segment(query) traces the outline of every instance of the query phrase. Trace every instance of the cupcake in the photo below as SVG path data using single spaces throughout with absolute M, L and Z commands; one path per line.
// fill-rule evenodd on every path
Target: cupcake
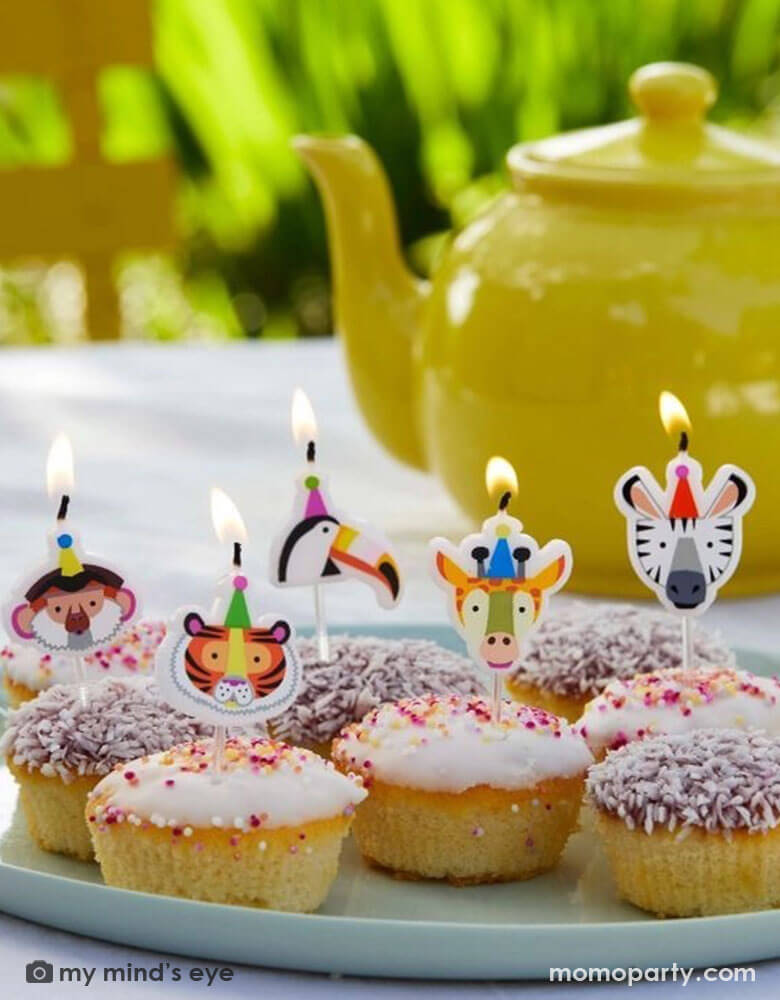
M 703 729 L 684 734 L 667 735 L 628 744 L 591 769 L 587 781 L 587 797 L 596 814 L 596 828 L 604 844 L 620 895 L 634 905 L 660 916 L 701 916 L 763 909 L 780 905 L 780 740 L 776 737 L 730 729 Z
M 526 657 L 507 683 L 509 693 L 520 702 L 536 705 L 573 721 L 577 720 L 590 700 L 600 694 L 610 681 L 681 666 L 680 623 L 669 614 L 622 605 L 589 605 L 579 604 L 548 618 L 528 637 Z M 698 666 L 733 667 L 736 660 L 727 647 L 697 624 L 693 632 L 693 659 Z
M 710 669 L 699 667 L 691 670 L 674 669 L 638 675 L 628 680 L 613 680 L 602 693 L 588 704 L 578 726 L 594 754 L 598 757 L 631 741 L 663 734 L 683 733 L 702 728 L 761 730 L 780 737 L 780 679 L 761 677 L 732 668 Z
M 28 645 L 10 644 L 0 650 L 0 663 L 4 668 L 4 685 L 10 706 L 16 707 L 56 684 L 71 683 L 76 680 L 72 657 L 66 654 L 42 653 Z M 89 680 L 104 676 L 122 677 L 151 674 L 153 670 L 155 653 L 165 634 L 165 623 L 156 621 L 142 621 L 127 629 L 107 646 L 87 654 L 83 658 Z
M 337 873 L 341 844 L 351 825 L 355 806 L 366 797 L 360 782 L 338 773 L 331 763 L 306 750 L 265 739 L 228 739 L 220 774 L 214 772 L 212 741 L 196 741 L 119 766 L 99 783 L 88 799 L 86 815 L 103 877 L 109 886 L 218 902 L 304 912 L 316 909 L 324 900 Z
M 331 662 L 325 664 L 320 661 L 316 639 L 298 639 L 297 647 L 303 666 L 303 680 L 297 699 L 290 709 L 273 722 L 273 733 L 296 745 L 305 746 L 327 755 L 333 738 L 345 725 L 361 719 L 368 711 L 382 703 L 420 695 L 457 693 L 474 696 L 482 691 L 469 660 L 430 641 L 417 639 L 384 639 L 373 637 L 336 636 L 331 639 Z
M 489 703 L 478 698 L 454 694 L 441 696 L 430 695 L 379 706 L 358 723 L 347 726 L 334 742 L 333 759 L 340 771 L 362 776 L 370 797 L 357 809 L 354 831 L 360 851 L 371 862 L 404 876 L 446 879 L 457 885 L 531 878 L 555 865 L 577 820 L 585 773 L 593 759 L 583 738 L 564 721 L 540 709 L 504 702 L 500 721 L 494 721 Z
M 43 849 L 85 859 L 92 858 L 92 845 L 83 815 L 88 792 L 115 766 L 212 732 L 214 727 L 204 725 L 162 703 L 151 680 L 105 678 L 89 685 L 86 705 L 82 705 L 78 685 L 56 685 L 9 714 L 7 727 L 0 741 L 0 753 L 6 756 L 8 767 L 20 785 L 20 799 L 31 836 Z

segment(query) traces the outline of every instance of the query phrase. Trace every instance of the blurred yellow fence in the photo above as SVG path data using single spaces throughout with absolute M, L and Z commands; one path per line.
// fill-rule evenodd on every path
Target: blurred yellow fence
M 120 332 L 119 305 L 113 273 L 115 255 L 127 249 L 160 249 L 172 246 L 174 237 L 172 213 L 174 180 L 172 162 L 165 160 L 122 163 L 107 163 L 101 152 L 101 116 L 97 84 L 101 69 L 118 64 L 147 65 L 153 60 L 148 4 L 143 0 L 19 0 L 0 4 L 0 74 L 37 74 L 50 78 L 59 90 L 72 134 L 72 161 L 58 166 L 28 166 L 0 170 L 0 259 L 9 261 L 26 257 L 73 258 L 80 262 L 86 279 L 87 299 L 86 328 L 91 339 L 114 339 Z

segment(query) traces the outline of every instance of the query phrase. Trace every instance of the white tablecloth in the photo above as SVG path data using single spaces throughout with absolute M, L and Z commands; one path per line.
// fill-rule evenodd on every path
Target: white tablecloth
M 457 537 L 469 526 L 434 479 L 394 463 L 373 441 L 356 413 L 337 345 L 319 342 L 214 346 L 91 346 L 78 349 L 4 350 L 0 355 L 0 536 L 4 556 L 0 568 L 0 593 L 5 593 L 18 575 L 44 557 L 44 536 L 55 513 L 44 489 L 45 457 L 54 432 L 65 429 L 74 443 L 77 481 L 70 514 L 87 548 L 108 556 L 142 587 L 146 614 L 167 614 L 180 604 L 206 602 L 228 556 L 213 539 L 207 494 L 211 484 L 224 487 L 242 509 L 250 533 L 245 563 L 255 601 L 305 624 L 313 619 L 308 600 L 296 591 L 278 591 L 265 582 L 270 537 L 289 512 L 293 479 L 304 462 L 292 445 L 289 427 L 290 396 L 295 385 L 302 384 L 312 399 L 320 425 L 319 457 L 330 474 L 331 493 L 340 506 L 380 525 L 396 542 L 408 578 L 404 599 L 391 620 L 379 611 L 368 588 L 336 585 L 327 589 L 327 613 L 331 622 L 446 622 L 442 596 L 427 577 L 426 542 L 434 532 Z M 29 995 L 24 979 L 24 963 L 38 957 L 64 965 L 153 964 L 154 956 L 78 938 L 0 915 L 0 994 L 8 1000 Z M 207 991 L 220 997 L 366 995 L 387 998 L 420 992 L 485 995 L 486 986 L 367 982 L 239 968 L 232 983 L 217 983 Z M 780 597 L 720 603 L 708 617 L 733 645 L 774 650 L 780 636 Z M 754 996 L 780 989 L 780 962 L 760 965 Z M 111 987 L 112 998 L 162 995 L 160 986 L 139 984 Z M 688 996 L 724 997 L 730 986 L 703 983 L 687 987 Z M 208 988 L 191 984 L 161 988 L 165 995 L 194 995 Z M 505 985 L 490 988 L 495 995 L 537 992 L 539 986 Z M 81 995 L 84 986 L 56 987 L 57 998 Z M 580 987 L 545 987 L 546 996 L 566 996 Z M 649 984 L 632 988 L 633 996 L 644 996 Z M 195 963 L 176 959 L 184 970 Z

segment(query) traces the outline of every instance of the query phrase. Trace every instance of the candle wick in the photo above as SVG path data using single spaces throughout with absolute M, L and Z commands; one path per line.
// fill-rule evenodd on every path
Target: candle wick
M 242 564 L 242 546 L 240 542 L 234 542 L 233 549 L 233 566 L 236 568 L 240 568 Z
M 682 431 L 680 435 L 679 447 L 679 451 L 683 452 L 687 452 L 689 444 L 689 440 L 688 435 L 686 431 Z
M 306 452 L 306 459 L 308 463 L 314 463 L 316 458 L 316 444 L 313 440 L 308 442 Z
M 56 517 L 56 521 L 62 521 L 66 519 L 70 501 L 70 497 L 64 494 L 61 497 Z
M 511 491 L 505 491 L 502 495 L 499 501 L 498 507 L 499 511 L 504 511 L 508 506 L 510 502 L 512 496 Z

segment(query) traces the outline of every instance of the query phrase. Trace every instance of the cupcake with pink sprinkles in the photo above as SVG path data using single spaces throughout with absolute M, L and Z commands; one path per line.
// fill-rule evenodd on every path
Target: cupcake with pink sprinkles
M 748 911 L 780 906 L 780 738 L 759 733 L 733 729 L 701 729 L 686 733 L 661 736 L 624 745 L 590 770 L 587 781 L 587 800 L 595 812 L 596 828 L 610 861 L 619 894 L 628 901 L 659 916 L 697 916 Z
M 504 701 L 499 718 L 494 717 L 491 704 L 479 697 L 453 694 L 406 699 L 376 707 L 359 722 L 346 727 L 334 742 L 333 758 L 339 770 L 362 778 L 370 794 L 357 810 L 354 833 L 362 854 L 372 863 L 410 877 L 442 878 L 460 884 L 531 878 L 555 865 L 577 820 L 585 773 L 593 758 L 583 737 L 567 722 L 543 710 Z
M 229 738 L 220 766 L 215 761 L 213 740 L 199 740 L 118 766 L 96 786 L 87 803 L 86 816 L 104 879 L 108 885 L 135 890 L 290 911 L 309 911 L 317 908 L 325 898 L 336 875 L 342 843 L 352 824 L 355 807 L 367 796 L 360 778 L 343 776 L 330 762 L 309 751 L 265 738 Z
M 146 620 L 137 623 L 120 634 L 109 645 L 86 654 L 83 658 L 87 676 L 90 681 L 109 676 L 118 677 L 148 676 L 152 674 L 156 652 L 165 635 L 165 625 L 162 621 Z M 0 649 L 0 664 L 3 668 L 5 690 L 11 707 L 16 707 L 56 684 L 68 684 L 76 681 L 72 657 L 68 655 L 42 653 L 29 646 L 10 644 Z
M 599 694 L 614 680 L 626 680 L 639 673 L 650 673 L 682 666 L 679 621 L 662 610 L 621 605 L 577 603 L 545 619 L 528 639 L 526 654 L 507 685 L 510 694 L 518 701 L 537 705 L 573 721 L 579 718 L 588 702 Z M 693 662 L 704 667 L 727 668 L 736 666 L 734 655 L 718 637 L 698 624 L 693 633 Z
M 759 676 L 732 668 L 715 669 L 700 667 L 690 670 L 674 669 L 639 675 L 627 680 L 613 680 L 601 694 L 588 704 L 577 727 L 597 757 L 631 742 L 662 734 L 677 734 L 699 729 L 733 729 L 761 731 L 780 737 L 780 678 Z

